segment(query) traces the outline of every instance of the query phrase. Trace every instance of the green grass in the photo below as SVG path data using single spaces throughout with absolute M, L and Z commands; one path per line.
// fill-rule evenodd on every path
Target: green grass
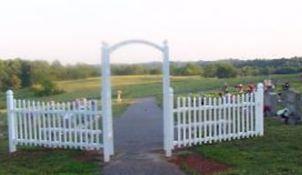
M 298 174 L 302 174 L 300 167 L 302 166 L 302 149 L 301 126 L 285 126 L 274 121 L 267 120 L 265 137 L 261 138 L 249 139 L 218 144 L 194 148 L 196 152 L 203 155 L 231 165 L 234 169 L 227 174 L 271 174 Z M 5 174 L 92 174 L 98 174 L 101 170 L 102 166 L 97 158 L 102 157 L 97 155 L 90 155 L 88 160 L 80 157 L 86 153 L 76 150 L 48 150 L 37 148 L 23 148 L 17 154 L 11 155 L 8 154 L 7 128 L 6 124 L 5 109 L 0 112 L 0 133 L 4 134 L 0 139 L 0 175 Z M 162 94 L 162 83 L 161 76 L 114 76 L 112 79 L 112 86 L 113 110 L 114 116 L 118 116 L 132 103 L 135 98 L 150 96 L 156 96 L 159 104 L 161 104 Z M 32 99 L 45 101 L 49 100 L 64 101 L 72 100 L 83 97 L 100 99 L 100 78 L 89 78 L 80 80 L 56 82 L 60 88 L 64 89 L 66 92 L 62 94 L 46 97 L 35 97 L 33 93 L 28 89 L 23 89 L 15 92 L 15 98 L 21 98 Z M 189 93 L 203 93 L 220 90 L 226 81 L 230 86 L 240 83 L 247 83 L 251 82 L 255 83 L 267 78 L 266 76 L 248 77 L 228 79 L 204 78 L 196 76 L 188 77 L 171 77 L 171 84 L 176 95 L 186 95 Z M 295 89 L 302 91 L 299 75 L 272 75 L 271 78 L 281 82 L 290 81 Z M 122 90 L 123 103 L 117 103 L 115 99 L 117 90 Z M 5 108 L 5 93 L 0 93 L 0 109 Z
M 262 175 L 297 175 L 302 174 L 302 125 L 294 126 L 285 125 L 279 121 L 272 119 L 265 119 L 265 136 L 251 139 L 245 139 L 233 141 L 195 147 L 194 152 L 208 158 L 230 165 L 232 170 L 220 174 L 229 175 L 255 175 L 253 174 Z

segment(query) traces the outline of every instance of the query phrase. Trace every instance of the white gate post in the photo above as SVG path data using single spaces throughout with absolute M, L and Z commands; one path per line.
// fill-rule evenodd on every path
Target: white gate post
M 171 156 L 172 149 L 171 151 L 171 144 L 170 140 L 172 136 L 170 134 L 170 126 L 169 122 L 171 117 L 170 112 L 173 112 L 171 111 L 170 110 L 170 100 L 169 96 L 170 80 L 169 60 L 169 49 L 166 41 L 164 41 L 163 46 L 163 58 L 164 56 L 163 65 L 163 98 L 163 105 L 164 111 L 163 109 L 164 125 L 164 147 L 166 154 L 167 158 Z
M 112 104 L 112 96 L 111 79 L 111 75 L 110 58 L 110 49 L 107 50 L 108 70 L 108 78 L 109 76 L 108 80 L 107 78 L 108 84 L 109 89 L 107 93 L 108 101 L 107 100 L 108 104 L 109 108 L 108 107 L 109 123 L 108 121 L 109 127 L 109 131 L 108 135 L 109 139 L 109 147 L 110 155 L 113 155 L 114 153 L 114 138 L 113 127 Z
M 110 132 L 111 127 L 110 126 L 111 109 L 110 82 L 110 71 L 109 54 L 108 45 L 105 43 L 103 43 L 102 52 L 102 90 L 101 94 L 102 106 L 102 116 L 103 136 L 103 147 L 104 161 L 106 162 L 110 161 L 110 156 L 112 153 L 112 149 L 110 148 L 111 144 L 110 140 L 110 136 L 113 132 Z
M 264 105 L 263 99 L 264 97 L 264 88 L 262 83 L 258 83 L 257 87 L 256 98 L 255 96 L 256 106 L 256 134 L 262 136 L 263 136 L 264 132 L 264 111 L 263 113 Z
M 8 90 L 6 93 L 7 97 L 7 111 L 8 123 L 9 141 L 9 152 L 11 153 L 16 151 L 16 143 L 15 145 L 16 137 L 16 130 L 15 126 L 16 124 L 14 112 L 14 101 L 13 92 L 12 90 Z
M 174 115 L 173 111 L 174 107 L 174 92 L 172 87 L 170 87 L 169 90 L 169 108 L 168 106 L 169 114 L 167 119 L 168 125 L 167 131 L 168 137 L 168 148 L 167 155 L 169 158 L 172 154 L 172 151 L 174 146 L 173 141 L 174 143 Z

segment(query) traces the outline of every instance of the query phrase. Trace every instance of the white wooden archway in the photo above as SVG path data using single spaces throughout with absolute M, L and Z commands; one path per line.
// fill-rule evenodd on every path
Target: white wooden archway
M 160 45 L 155 44 L 151 42 L 144 40 L 127 40 L 116 44 L 110 47 L 107 43 L 103 43 L 102 50 L 102 89 L 101 93 L 102 101 L 103 126 L 103 143 L 104 147 L 103 149 L 104 155 L 104 159 L 107 163 L 110 159 L 110 156 L 114 154 L 114 148 L 113 127 L 112 112 L 111 89 L 111 83 L 110 78 L 111 74 L 110 65 L 110 54 L 119 48 L 131 44 L 142 44 L 150 46 L 158 50 L 162 53 L 163 59 L 163 65 L 162 69 L 163 73 L 163 100 L 164 134 L 164 149 L 166 153 L 166 156 L 171 156 L 171 154 L 173 143 L 172 135 L 173 131 L 172 126 L 172 111 L 171 107 L 172 101 L 169 97 L 170 87 L 170 83 L 169 56 L 169 48 L 167 42 L 165 41 Z

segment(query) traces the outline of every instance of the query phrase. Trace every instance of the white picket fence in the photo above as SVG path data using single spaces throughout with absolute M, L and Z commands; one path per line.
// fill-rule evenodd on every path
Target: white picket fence
M 96 100 L 91 100 L 85 101 L 85 103 L 81 105 L 75 102 L 58 103 L 52 102 L 45 102 L 25 100 L 18 100 L 14 99 L 12 91 L 7 91 L 7 99 L 9 131 L 9 144 L 10 152 L 16 151 L 16 145 L 33 146 L 40 146 L 54 148 L 71 148 L 87 150 L 100 150 L 103 146 L 102 141 L 101 118 L 101 113 L 98 109 L 98 104 Z
M 172 147 L 185 147 L 197 144 L 213 143 L 214 142 L 245 138 L 256 136 L 263 135 L 263 84 L 258 84 L 256 92 L 237 95 L 229 95 L 221 97 L 177 97 L 175 106 L 172 113 L 173 121 L 173 143 Z

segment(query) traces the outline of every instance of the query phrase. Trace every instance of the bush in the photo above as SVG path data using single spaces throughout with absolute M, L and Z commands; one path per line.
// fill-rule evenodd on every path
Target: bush
M 45 80 L 40 83 L 33 84 L 31 88 L 33 92 L 34 92 L 36 96 L 46 96 L 59 94 L 65 92 L 62 90 L 57 88 L 55 84 L 51 81 L 49 80 Z

